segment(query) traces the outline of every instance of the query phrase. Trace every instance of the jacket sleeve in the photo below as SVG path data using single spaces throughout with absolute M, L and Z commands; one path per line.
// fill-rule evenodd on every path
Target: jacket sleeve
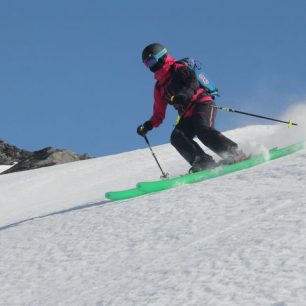
M 167 103 L 162 97 L 159 90 L 157 85 L 155 85 L 154 90 L 154 97 L 153 114 L 150 120 L 153 126 L 154 127 L 158 127 L 163 121 L 165 117 L 166 113 L 167 106 L 168 104 Z
M 178 66 L 180 67 L 176 67 L 176 76 L 181 84 L 181 86 L 180 90 L 176 93 L 175 97 L 176 101 L 182 104 L 187 103 L 192 99 L 192 97 L 196 92 L 199 87 L 199 84 L 195 73 L 193 70 L 186 66 Z

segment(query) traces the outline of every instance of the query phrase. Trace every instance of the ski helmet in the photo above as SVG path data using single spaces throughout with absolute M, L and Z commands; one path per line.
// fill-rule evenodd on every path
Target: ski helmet
M 142 53 L 142 60 L 147 67 L 153 72 L 155 72 L 161 68 L 164 64 L 167 56 L 167 49 L 162 45 L 158 43 L 153 43 L 144 48 L 144 49 Z

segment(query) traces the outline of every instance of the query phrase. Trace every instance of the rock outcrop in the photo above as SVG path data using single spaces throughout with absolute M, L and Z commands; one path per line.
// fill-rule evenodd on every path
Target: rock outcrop
M 14 146 L 8 144 L 1 140 L 0 141 L 0 165 L 15 165 L 0 174 L 9 173 L 34 169 L 72 162 L 81 160 L 90 159 L 91 157 L 87 154 L 80 155 L 68 150 L 62 150 L 51 147 L 49 147 L 36 151 L 32 152 L 20 149 Z
M 0 164 L 3 165 L 9 165 L 20 162 L 22 160 L 26 159 L 30 157 L 32 153 L 28 151 L 20 149 L 15 146 L 6 143 L 2 140 L 0 138 Z

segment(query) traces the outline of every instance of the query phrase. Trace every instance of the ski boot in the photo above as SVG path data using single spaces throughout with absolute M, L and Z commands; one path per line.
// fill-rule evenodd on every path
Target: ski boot
M 243 151 L 236 148 L 232 148 L 230 151 L 223 154 L 223 158 L 220 162 L 219 164 L 222 165 L 228 165 L 243 161 L 248 159 L 249 158 Z
M 214 168 L 218 165 L 210 155 L 206 155 L 204 156 L 197 156 L 192 164 L 192 166 L 189 170 L 189 173 L 194 173 L 205 170 Z

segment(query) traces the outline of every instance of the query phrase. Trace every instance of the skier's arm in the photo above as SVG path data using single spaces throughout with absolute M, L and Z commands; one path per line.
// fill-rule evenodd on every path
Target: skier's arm
M 165 117 L 166 113 L 167 105 L 168 105 L 166 101 L 163 99 L 157 86 L 155 86 L 154 91 L 154 97 L 153 114 L 151 118 L 150 117 L 150 122 L 151 122 L 153 127 L 158 127 L 163 121 Z
M 195 73 L 193 70 L 186 66 L 181 66 L 177 68 L 176 69 L 177 76 L 181 82 L 182 86 L 180 90 L 172 97 L 171 96 L 171 101 L 175 104 L 185 105 L 186 104 L 192 99 L 192 97 L 196 92 L 199 86 L 199 84 Z
M 139 126 L 138 125 L 137 131 L 138 135 L 143 136 L 144 136 L 148 133 L 147 132 L 153 129 L 153 127 L 158 127 L 163 121 L 165 117 L 166 112 L 167 104 L 162 98 L 159 91 L 155 85 L 154 92 L 154 99 L 153 114 L 151 118 L 143 124 Z

